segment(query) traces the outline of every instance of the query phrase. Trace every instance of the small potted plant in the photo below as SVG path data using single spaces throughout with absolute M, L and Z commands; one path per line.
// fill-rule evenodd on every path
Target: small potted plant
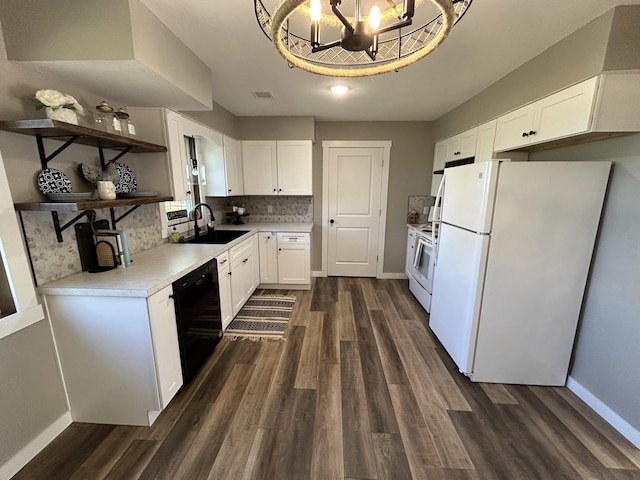
M 78 114 L 83 115 L 84 109 L 73 96 L 59 92 L 60 91 L 49 89 L 42 89 L 35 92 L 34 102 L 36 106 L 36 110 L 40 110 L 44 107 L 47 118 L 61 121 L 78 125 Z

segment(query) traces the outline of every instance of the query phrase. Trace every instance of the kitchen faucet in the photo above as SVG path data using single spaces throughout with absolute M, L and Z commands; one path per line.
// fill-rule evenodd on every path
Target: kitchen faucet
M 209 220 L 207 223 L 207 228 L 213 230 L 213 223 L 215 220 L 213 212 L 211 208 L 208 204 L 204 203 L 199 203 L 194 206 L 193 210 L 194 220 L 194 234 L 195 238 L 199 238 L 200 232 L 199 234 L 198 219 L 196 213 L 197 208 L 201 206 L 206 207 L 209 211 Z

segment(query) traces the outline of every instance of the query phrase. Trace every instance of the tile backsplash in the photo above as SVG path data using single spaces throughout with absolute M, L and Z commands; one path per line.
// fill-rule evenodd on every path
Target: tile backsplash
M 435 201 L 435 197 L 431 196 L 419 195 L 412 195 L 408 197 L 408 206 L 407 215 L 413 211 L 418 212 L 418 219 L 417 223 L 420 224 L 426 223 L 428 219 L 428 213 L 423 213 L 425 208 L 433 206 Z
M 313 223 L 313 196 L 239 196 L 226 198 L 218 197 L 207 197 L 207 202 L 212 208 L 218 225 L 233 222 L 234 217 L 226 216 L 226 212 L 231 212 L 233 205 L 244 207 L 249 215 L 242 218 L 245 223 L 259 222 L 280 223 Z
M 70 226 L 62 233 L 63 242 L 59 243 L 56 238 L 51 212 L 41 212 L 23 211 L 22 216 L 28 245 L 36 280 L 39 285 L 82 271 L 74 226 Z M 126 230 L 130 253 L 135 265 L 135 253 L 157 246 L 165 242 L 161 234 L 161 226 L 159 209 L 157 204 L 149 204 L 140 206 L 118 222 L 118 229 Z M 64 225 L 78 215 L 78 212 L 58 212 L 60 224 Z M 109 219 L 109 209 L 97 209 L 96 214 L 96 220 Z M 114 208 L 115 218 L 124 214 L 130 207 Z M 79 222 L 88 222 L 86 218 L 80 218 Z
M 36 280 L 39 285 L 82 271 L 74 226 L 70 225 L 62 234 L 63 242 L 57 242 L 51 212 L 22 211 L 22 216 L 31 259 Z M 207 197 L 207 203 L 212 207 L 218 225 L 232 222 L 234 217 L 227 217 L 226 212 L 232 211 L 232 204 L 243 206 L 250 215 L 242 218 L 245 223 L 258 222 L 270 222 L 287 223 L 291 222 L 308 223 L 313 222 L 313 196 L 244 196 L 227 198 Z M 166 242 L 162 237 L 160 211 L 157 203 L 140 206 L 118 222 L 118 229 L 126 230 L 130 253 L 134 266 L 136 253 L 152 248 Z M 58 212 L 60 224 L 64 225 L 77 216 L 80 212 Z M 109 209 L 97 209 L 96 220 L 109 219 Z M 126 213 L 129 207 L 114 208 L 116 219 Z M 87 222 L 86 216 L 77 221 Z

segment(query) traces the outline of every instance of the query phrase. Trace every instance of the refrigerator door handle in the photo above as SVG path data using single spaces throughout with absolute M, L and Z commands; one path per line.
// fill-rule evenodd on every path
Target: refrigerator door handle
M 437 262 L 439 248 L 438 233 L 441 224 L 442 206 L 443 196 L 446 178 L 446 170 L 445 170 L 436 195 L 434 206 L 436 213 L 434 217 L 431 240 L 434 247 L 434 266 Z

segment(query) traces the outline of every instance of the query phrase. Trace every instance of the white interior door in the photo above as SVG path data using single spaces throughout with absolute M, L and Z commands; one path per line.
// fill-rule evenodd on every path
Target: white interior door
M 382 176 L 384 148 L 350 147 L 341 148 L 332 147 L 329 152 L 328 207 L 328 276 L 350 276 L 375 277 L 377 270 L 378 242 L 381 213 Z

